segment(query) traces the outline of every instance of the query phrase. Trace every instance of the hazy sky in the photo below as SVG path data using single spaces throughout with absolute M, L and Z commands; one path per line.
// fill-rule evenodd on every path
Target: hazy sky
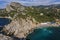
M 6 7 L 6 5 L 12 2 L 18 2 L 22 4 L 27 6 L 31 6 L 34 5 L 35 6 L 40 5 L 44 5 L 55 4 L 59 4 L 60 2 L 60 0 L 0 0 L 0 8 L 2 8 Z

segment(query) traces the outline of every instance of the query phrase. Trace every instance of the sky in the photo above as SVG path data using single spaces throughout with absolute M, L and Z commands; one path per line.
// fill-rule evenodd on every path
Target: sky
M 45 5 L 56 4 L 60 4 L 60 0 L 0 0 L 0 8 L 5 8 L 7 4 L 10 4 L 12 2 L 18 2 L 22 4 L 23 5 L 28 6 L 32 6 Z

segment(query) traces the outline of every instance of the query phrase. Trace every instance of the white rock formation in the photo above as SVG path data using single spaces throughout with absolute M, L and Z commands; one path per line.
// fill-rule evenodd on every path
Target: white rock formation
M 14 36 L 15 36 L 19 38 L 24 38 L 35 28 L 36 24 L 35 24 L 31 21 L 29 19 L 25 19 L 27 20 L 21 18 L 20 20 L 16 20 L 11 22 L 9 25 L 5 26 L 4 30 L 7 34 L 8 35 L 12 34 L 13 32 Z

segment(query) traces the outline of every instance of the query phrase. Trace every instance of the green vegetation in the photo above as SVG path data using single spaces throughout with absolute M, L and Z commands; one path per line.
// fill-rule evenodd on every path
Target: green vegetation
M 31 7 L 27 7 L 24 9 L 25 10 L 21 12 L 20 10 L 20 12 L 16 11 L 12 11 L 8 13 L 7 11 L 6 13 L 6 10 L 2 12 L 1 11 L 0 9 L 0 16 L 11 16 L 13 18 L 15 14 L 16 16 L 17 12 L 18 14 L 16 17 L 25 19 L 30 16 L 36 20 L 38 22 L 46 22 L 51 21 L 49 22 L 54 21 L 56 20 L 54 19 L 60 19 L 60 10 L 59 10 L 56 8 L 43 8 Z M 25 13 L 25 15 L 22 15 L 22 13 Z M 1 13 L 2 13 L 2 14 L 1 15 Z
M 60 18 L 59 14 L 60 16 L 60 12 L 57 12 L 57 9 L 53 8 L 55 9 L 51 8 L 46 9 L 44 8 L 27 8 L 26 10 L 28 11 L 26 12 L 27 14 L 28 15 L 34 18 L 35 18 L 36 21 L 41 22 L 54 21 L 56 20 L 54 19 L 59 19 Z
M 0 17 L 4 17 L 9 15 L 8 14 L 6 10 L 4 9 L 0 9 Z

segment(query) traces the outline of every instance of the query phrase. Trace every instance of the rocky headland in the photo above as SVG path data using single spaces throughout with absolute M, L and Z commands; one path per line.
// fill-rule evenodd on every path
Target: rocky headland
M 35 8 L 32 7 L 26 7 L 26 6 L 23 6 L 21 4 L 13 2 L 10 5 L 7 5 L 7 7 L 2 12 L 4 12 L 5 13 L 5 15 L 3 15 L 3 17 L 7 17 L 12 20 L 10 24 L 4 26 L 1 32 L 3 32 L 2 34 L 0 34 L 0 38 L 1 40 L 20 40 L 21 39 L 21 40 L 26 40 L 26 39 L 22 39 L 22 38 L 26 38 L 27 35 L 30 33 L 33 32 L 33 31 L 35 28 L 38 28 L 38 27 L 46 27 L 46 26 L 57 26 L 58 27 L 60 25 L 56 24 L 56 23 L 52 24 L 50 22 L 45 23 L 45 24 L 41 23 L 42 18 L 41 20 L 35 19 L 40 17 L 38 13 L 38 16 L 36 15 L 36 18 L 35 18 L 35 13 L 34 16 L 30 14 L 26 14 L 30 12 L 33 12 L 33 10 L 37 11 L 38 12 L 39 10 L 38 10 L 37 9 L 35 10 Z M 46 20 L 46 21 L 49 19 Z M 51 21 L 51 20 L 48 20 Z M 28 9 L 29 8 L 29 9 Z M 42 16 L 42 15 L 41 15 Z M 38 17 L 39 16 L 39 17 Z M 50 18 L 50 17 L 49 17 Z M 43 25 L 42 24 L 43 24 Z M 56 25 L 55 24 L 56 24 Z

